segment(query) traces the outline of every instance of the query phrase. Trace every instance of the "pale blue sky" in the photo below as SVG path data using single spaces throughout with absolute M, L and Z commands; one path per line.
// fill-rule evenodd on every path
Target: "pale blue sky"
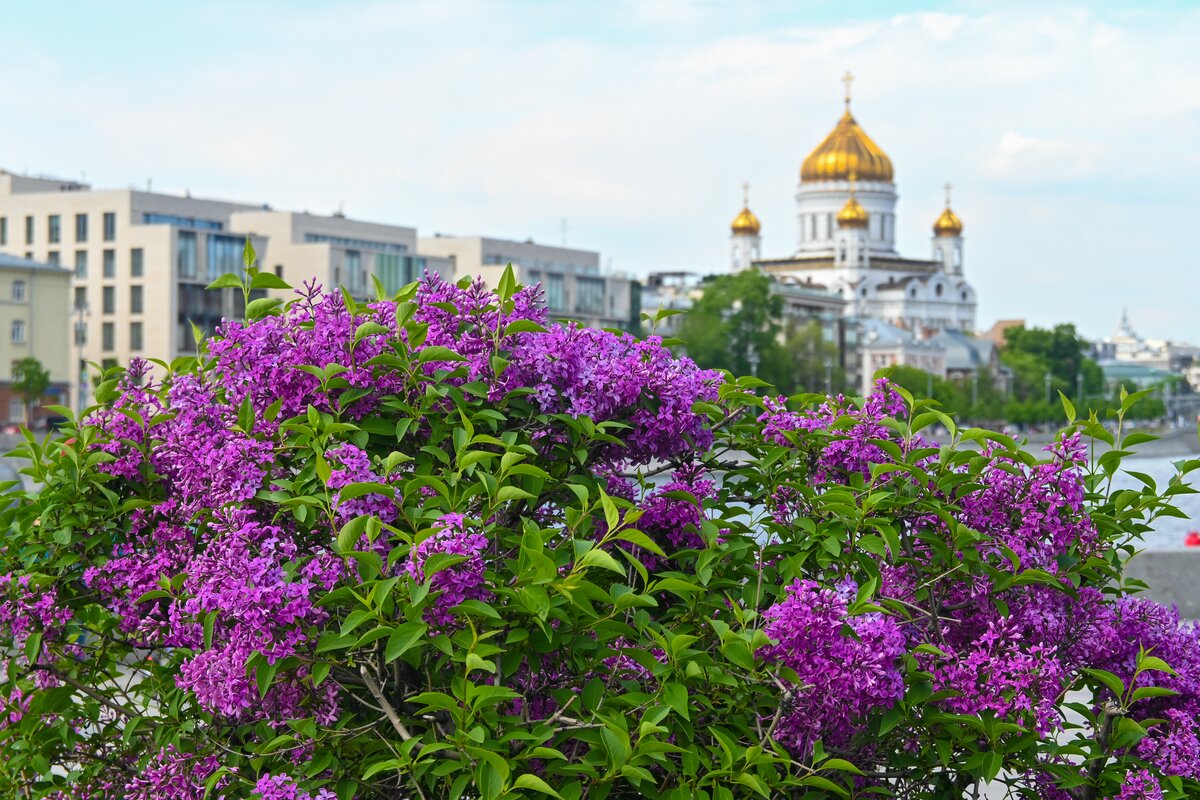
M 421 232 L 481 233 L 558 242 L 560 218 L 568 218 L 568 243 L 600 250 L 617 268 L 641 274 L 653 269 L 719 270 L 726 266 L 728 223 L 739 208 L 741 181 L 751 181 L 751 205 L 763 222 L 765 256 L 785 256 L 795 248 L 793 197 L 800 161 L 838 119 L 842 71 L 855 71 L 855 115 L 896 164 L 901 251 L 922 258 L 947 179 L 966 227 L 966 273 L 979 290 L 982 327 L 999 317 L 1025 317 L 1037 325 L 1072 319 L 1091 335 L 1108 334 L 1123 304 L 1142 333 L 1200 341 L 1196 310 L 1200 268 L 1200 47 L 1200 6 L 1194 3 L 799 2 L 674 0 L 643 2 L 365 2 L 0 2 L 0 168 L 86 178 L 97 186 L 142 185 L 323 212 L 343 203 L 350 216 L 417 226 Z

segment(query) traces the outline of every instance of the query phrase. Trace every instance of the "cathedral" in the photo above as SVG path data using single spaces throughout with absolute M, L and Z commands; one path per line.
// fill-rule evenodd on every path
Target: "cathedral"
M 846 317 L 877 320 L 911 332 L 920 340 L 946 330 L 974 332 L 977 296 L 963 275 L 963 223 L 950 207 L 949 185 L 945 208 L 934 222 L 930 259 L 902 258 L 895 249 L 897 193 L 892 162 L 885 152 L 866 134 L 850 112 L 850 76 L 846 75 L 845 113 L 825 139 L 803 161 L 796 198 L 797 227 L 796 250 L 790 257 L 763 259 L 761 252 L 761 221 L 749 210 L 748 196 L 731 226 L 731 269 L 758 269 L 784 283 L 841 297 Z

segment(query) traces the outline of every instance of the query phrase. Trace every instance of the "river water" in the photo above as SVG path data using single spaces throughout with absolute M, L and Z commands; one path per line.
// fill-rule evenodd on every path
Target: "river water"
M 1154 523 L 1154 530 L 1145 535 L 1144 544 L 1145 549 L 1171 549 L 1183 547 L 1186 534 L 1192 530 L 1200 530 L 1200 494 L 1184 494 L 1175 497 L 1173 503 L 1191 519 L 1181 519 L 1170 517 L 1162 517 Z M 1115 481 L 1115 487 L 1139 489 L 1144 485 L 1124 472 L 1130 470 L 1147 474 L 1155 480 L 1160 491 L 1167 486 L 1169 480 L 1175 473 L 1173 463 L 1189 456 L 1169 457 L 1156 456 L 1152 457 L 1128 457 L 1122 463 L 1122 469 Z M 1190 474 L 1188 480 L 1200 490 L 1200 470 Z

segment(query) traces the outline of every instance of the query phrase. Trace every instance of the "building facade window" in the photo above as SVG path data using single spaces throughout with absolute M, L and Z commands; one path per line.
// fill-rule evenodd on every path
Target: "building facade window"
M 75 240 L 80 243 L 88 241 L 88 215 L 85 213 L 75 214 Z
M 75 254 L 75 276 L 82 279 L 87 277 L 88 269 L 87 250 L 77 250 Z
M 102 314 L 110 315 L 115 313 L 115 287 L 111 286 L 104 286 L 102 293 Z
M 58 250 L 48 251 L 47 258 L 47 263 L 58 266 L 60 263 L 60 254 Z
M 102 349 L 106 352 L 112 352 L 115 348 L 115 327 L 114 323 L 108 322 L 102 323 Z
M 345 254 L 345 259 L 347 282 L 347 288 L 353 296 L 361 296 L 365 290 L 365 275 L 362 268 L 361 252 L 349 249 Z
M 130 286 L 130 309 L 131 313 L 139 314 L 143 312 L 143 287 L 139 285 Z
M 134 351 L 140 351 L 143 346 L 143 322 L 130 322 L 130 349 Z
M 74 308 L 80 310 L 88 308 L 87 293 L 87 287 L 75 287 L 74 292 Z
M 7 245 L 8 235 L 8 221 L 7 217 L 0 217 L 0 246 Z
M 142 277 L 144 273 L 144 252 L 142 248 L 132 248 L 130 254 L 131 258 L 130 263 L 130 272 L 132 277 Z
M 177 271 L 180 278 L 193 279 L 197 277 L 197 240 L 195 232 L 185 231 L 179 231 L 177 235 L 177 248 L 176 253 Z
M 113 212 L 105 212 L 103 215 L 103 240 L 106 242 L 114 241 L 116 237 L 116 214 Z
M 576 310 L 585 313 L 600 314 L 604 312 L 604 305 L 605 283 L 603 279 L 578 277 L 576 281 L 577 295 Z
M 26 342 L 26 325 L 24 320 L 17 319 L 12 321 L 11 328 L 11 341 L 18 344 Z
M 13 302 L 20 303 L 25 302 L 26 288 L 25 280 L 14 280 L 12 284 L 11 297 Z
M 48 215 L 48 239 L 51 244 L 61 242 L 61 215 Z
M 245 240 L 230 236 L 210 234 L 207 238 L 207 257 L 206 272 L 208 281 L 212 281 L 224 274 L 230 273 L 241 275 L 244 269 L 243 254 Z
M 25 221 L 25 245 L 32 245 L 34 238 L 34 231 L 35 225 L 33 216 L 26 216 Z
M 8 418 L 10 422 L 25 422 L 25 404 L 23 398 L 14 395 L 10 400 L 8 412 Z
M 546 301 L 547 307 L 551 309 L 560 310 L 565 309 L 566 305 L 566 295 L 564 279 L 562 275 L 554 274 L 548 274 L 545 281 Z
M 116 269 L 115 250 L 109 249 L 103 250 L 103 278 L 116 278 Z

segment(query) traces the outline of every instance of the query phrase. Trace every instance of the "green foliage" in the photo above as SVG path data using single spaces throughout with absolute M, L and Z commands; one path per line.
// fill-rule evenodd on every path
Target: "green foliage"
M 775 386 L 790 387 L 794 381 L 785 349 L 779 344 L 784 328 L 782 317 L 782 298 L 771 293 L 771 277 L 754 270 L 748 270 L 718 277 L 706 284 L 701 298 L 684 318 L 680 336 L 684 340 L 687 354 L 701 367 L 727 370 L 736 375 L 749 375 L 753 372 L 760 378 Z
M 28 356 L 20 360 L 13 365 L 13 380 L 11 385 L 12 391 L 23 398 L 26 406 L 26 417 L 27 423 L 32 425 L 32 415 L 34 407 L 42 398 L 51 385 L 51 377 L 48 371 L 36 357 Z

